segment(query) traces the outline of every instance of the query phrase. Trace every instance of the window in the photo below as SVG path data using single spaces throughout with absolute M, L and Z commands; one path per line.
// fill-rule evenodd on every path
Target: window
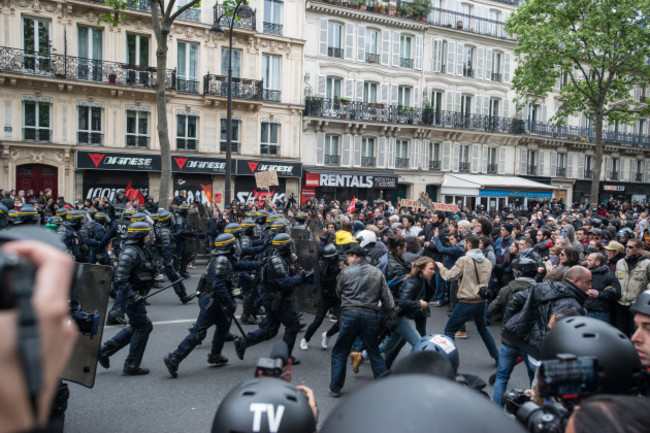
M 611 159 L 612 163 L 612 169 L 610 173 L 610 180 L 618 180 L 619 174 L 620 160 L 617 158 L 613 158 Z
M 198 147 L 198 117 L 193 115 L 179 115 L 177 117 L 177 131 L 176 146 L 177 150 L 188 150 L 195 151 Z
M 441 123 L 442 101 L 442 91 L 432 90 L 430 95 L 430 99 L 423 113 L 423 120 L 425 124 L 436 125 Z
M 462 172 L 470 172 L 469 151 L 470 146 L 468 145 L 460 145 L 459 154 L 459 171 Z
M 363 103 L 377 103 L 377 91 L 378 87 L 377 83 L 371 82 L 364 82 L 364 86 Z
M 102 145 L 103 139 L 102 126 L 103 108 L 98 106 L 84 105 L 80 105 L 77 107 L 78 113 L 78 127 L 77 140 L 78 144 L 91 145 Z
M 643 136 L 645 134 L 646 124 L 646 120 L 644 119 L 639 119 L 637 123 L 637 133 L 639 136 Z
M 492 52 L 492 73 L 491 80 L 493 81 L 502 82 L 502 76 L 501 72 L 502 68 L 502 53 L 497 51 Z
M 177 61 L 177 78 L 176 89 L 181 92 L 198 93 L 198 87 L 199 83 L 198 76 L 198 68 L 199 46 L 198 44 L 179 42 L 178 44 Z
M 470 46 L 465 46 L 464 56 L 463 71 L 463 76 L 468 77 L 474 77 L 475 73 L 473 66 L 474 48 Z
M 46 73 L 50 72 L 50 50 L 49 27 L 49 21 L 35 18 L 23 17 L 23 47 L 25 51 L 25 55 L 23 61 L 23 67 L 35 73 Z
M 460 111 L 461 118 L 464 124 L 468 126 L 470 118 L 471 113 L 471 109 L 472 97 L 469 95 L 462 95 L 461 98 L 461 113 Z
M 585 162 L 584 166 L 585 168 L 584 177 L 588 179 L 592 178 L 592 156 L 586 155 L 583 157 L 585 158 Z
M 429 169 L 439 171 L 441 168 L 441 144 L 439 143 L 430 142 L 429 145 Z
M 147 36 L 132 34 L 127 34 L 127 64 L 134 67 L 127 69 L 127 82 L 130 84 L 142 84 L 148 86 L 153 86 L 153 81 L 152 72 L 148 70 L 149 62 L 149 37 Z
M 527 174 L 530 175 L 536 175 L 537 173 L 537 155 L 536 151 L 532 151 L 528 150 L 527 153 Z
M 535 131 L 538 126 L 539 117 L 540 109 L 539 105 L 529 105 L 528 115 L 527 120 L 528 127 L 527 129 L 531 131 Z
M 371 29 L 366 29 L 365 40 L 365 44 L 366 62 L 371 63 L 379 63 L 378 45 L 379 31 Z
M 23 136 L 25 141 L 51 142 L 51 104 L 48 102 L 24 101 L 24 123 Z
M 395 155 L 395 168 L 407 168 L 409 163 L 408 156 L 408 140 L 396 140 Z
M 240 135 L 240 121 L 234 119 L 232 120 L 231 137 L 231 153 L 239 153 Z M 220 140 L 220 152 L 226 153 L 227 149 L 227 119 L 222 118 L 220 123 L 221 127 Z
M 241 62 L 242 54 L 241 50 L 232 50 L 232 78 L 241 78 Z M 221 53 L 221 75 L 226 77 L 228 76 L 229 48 L 222 48 Z
M 263 32 L 266 33 L 278 35 L 282 35 L 282 2 L 278 0 L 264 0 L 264 15 Z
M 636 164 L 636 172 L 635 181 L 639 182 L 643 181 L 644 165 L 643 161 L 637 159 Z
M 328 22 L 328 56 L 330 57 L 343 58 L 343 50 L 341 46 L 342 29 L 342 25 L 338 23 L 332 22 Z
M 339 144 L 339 136 L 333 135 L 325 135 L 324 152 L 324 163 L 328 165 L 340 165 Z
M 472 19 L 471 17 L 473 8 L 472 5 L 468 4 L 462 4 L 461 7 L 461 11 L 463 15 L 463 17 L 459 20 L 461 24 L 459 27 L 457 21 L 457 28 L 466 29 L 472 28 L 473 26 Z M 465 21 L 462 20 L 464 19 Z
M 102 81 L 102 58 L 103 32 L 101 29 L 79 26 L 78 29 L 78 67 L 77 74 L 78 78 L 83 80 Z
M 412 47 L 412 37 L 405 35 L 400 35 L 400 67 L 409 68 L 413 68 Z
M 363 137 L 361 144 L 361 167 L 374 167 L 375 165 L 374 148 L 375 150 L 375 139 L 373 138 Z
M 496 36 L 498 32 L 498 24 L 500 20 L 500 11 L 496 10 L 490 10 L 489 13 L 489 18 L 491 21 L 489 24 L 489 33 L 492 35 Z
M 341 79 L 334 77 L 327 77 L 326 98 L 331 99 L 339 99 L 341 96 Z
M 495 131 L 499 129 L 499 103 L 500 103 L 499 99 L 490 98 L 489 103 L 489 120 L 490 124 L 488 130 Z
M 556 176 L 559 177 L 566 177 L 566 161 L 567 155 L 563 153 L 558 153 L 557 156 L 557 161 Z
M 149 119 L 150 113 L 142 111 L 127 110 L 127 120 L 126 143 L 126 147 L 149 147 Z
M 281 70 L 281 57 L 267 54 L 263 54 L 262 58 L 263 100 L 280 102 L 281 98 L 280 82 Z
M 280 126 L 278 123 L 266 122 L 261 122 L 261 145 L 260 152 L 262 155 L 266 155 L 277 156 L 279 148 L 279 130 Z
M 409 107 L 411 104 L 411 93 L 412 87 L 400 86 L 398 88 L 398 105 L 401 105 L 405 107 Z
M 487 173 L 492 174 L 496 174 L 498 169 L 497 156 L 497 148 L 493 147 L 488 147 L 487 164 Z

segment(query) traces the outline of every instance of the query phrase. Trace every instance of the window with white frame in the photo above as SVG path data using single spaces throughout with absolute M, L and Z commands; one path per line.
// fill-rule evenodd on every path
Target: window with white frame
M 408 153 L 408 144 L 409 144 L 408 140 L 396 140 L 395 149 L 395 168 L 407 168 L 409 164 Z
M 527 152 L 527 174 L 530 175 L 536 175 L 537 173 L 537 168 L 538 162 L 537 155 L 537 151 L 529 150 Z
M 377 103 L 378 99 L 377 97 L 378 89 L 378 84 L 374 82 L 368 82 L 364 82 L 364 87 L 363 102 L 368 103 Z
M 475 77 L 474 62 L 474 53 L 475 49 L 471 46 L 464 46 L 463 72 L 463 76 L 468 77 Z
M 407 68 L 413 68 L 412 42 L 412 37 L 408 35 L 403 35 L 403 33 L 400 37 L 400 67 Z
M 499 82 L 503 81 L 502 70 L 502 60 L 503 54 L 498 51 L 492 51 L 492 70 L 491 81 Z
M 237 49 L 232 49 L 232 78 L 241 78 L 241 69 L 242 51 Z M 227 48 L 221 48 L 221 75 L 227 78 L 228 74 L 228 70 L 229 54 L 230 50 Z
M 464 118 L 468 119 L 471 114 L 472 95 L 462 95 L 461 98 L 461 113 Z
M 150 54 L 149 49 L 150 37 L 143 35 L 129 33 L 127 36 L 127 64 L 130 66 L 135 66 L 135 68 L 127 69 L 127 83 L 132 84 L 138 84 L 153 87 L 153 72 L 148 70 L 141 70 L 145 67 L 149 66 L 149 60 Z
M 23 137 L 25 141 L 30 141 L 51 142 L 51 103 L 43 101 L 25 100 L 23 103 L 24 116 L 23 117 Z
M 401 106 L 407 107 L 411 106 L 411 96 L 412 88 L 407 86 L 398 86 L 398 105 L 403 105 Z
M 198 93 L 198 84 L 199 86 L 198 71 L 199 45 L 197 44 L 185 42 L 178 42 L 177 50 L 177 62 L 176 89 L 181 92 Z
M 567 154 L 563 153 L 558 153 L 557 156 L 556 177 L 564 177 L 566 176 L 566 172 Z
M 83 80 L 102 81 L 103 37 L 103 29 L 83 26 L 78 26 L 78 62 L 77 77 Z
M 328 57 L 343 58 L 342 37 L 342 31 L 343 27 L 340 23 L 329 21 L 328 24 Z
M 441 168 L 441 143 L 437 142 L 429 142 L 429 169 L 439 171 Z
M 279 134 L 280 124 L 275 122 L 261 121 L 261 144 L 260 151 L 261 155 L 277 156 L 279 151 Z
M 145 148 L 149 146 L 150 126 L 149 127 L 150 117 L 150 113 L 146 111 L 132 110 L 127 110 L 126 141 L 126 147 L 138 147 Z
M 281 98 L 280 82 L 281 72 L 281 56 L 267 54 L 263 54 L 262 61 L 263 99 L 269 101 L 280 102 Z
M 231 152 L 235 154 L 240 153 L 240 121 L 232 118 L 231 137 Z M 220 152 L 226 153 L 227 149 L 227 119 L 223 117 L 220 121 Z
M 469 163 L 469 150 L 470 146 L 468 145 L 460 145 L 459 155 L 459 159 L 460 163 Z
M 586 155 L 584 157 L 584 170 L 585 168 L 584 176 L 585 178 L 590 179 L 592 175 L 592 156 Z
M 189 150 L 194 151 L 198 149 L 198 116 L 194 114 L 177 114 L 177 131 L 176 146 L 177 150 Z
M 487 173 L 492 174 L 496 174 L 498 169 L 497 150 L 499 150 L 495 147 L 488 147 L 487 162 Z
M 467 3 L 463 3 L 462 5 L 461 3 L 461 11 L 463 15 L 462 19 L 460 20 L 462 23 L 461 28 L 468 29 L 473 27 L 473 21 L 471 16 L 473 11 L 473 7 L 472 5 Z
M 500 21 L 500 11 L 496 10 L 490 10 L 489 13 L 489 17 L 490 21 L 489 26 L 489 34 L 494 35 L 492 36 L 497 36 L 499 26 L 498 24 Z
M 280 0 L 264 0 L 264 16 L 263 29 L 264 33 L 279 35 L 282 35 L 282 14 L 283 2 Z
M 365 43 L 366 62 L 371 63 L 379 63 L 379 49 L 378 51 L 379 32 L 378 30 L 366 28 Z
M 375 167 L 375 139 L 370 137 L 363 137 L 361 144 L 361 166 L 366 167 Z
M 25 53 L 23 61 L 23 68 L 38 73 L 50 73 L 51 68 L 50 49 L 51 51 L 49 34 L 50 28 L 50 22 L 39 18 L 27 17 L 23 17 L 23 46 Z
M 336 77 L 327 77 L 326 84 L 327 82 L 326 91 L 326 98 L 331 99 L 339 99 L 341 96 L 341 79 Z
M 102 125 L 103 115 L 103 107 L 93 104 L 83 104 L 79 103 L 77 107 L 78 119 L 77 142 L 78 144 L 89 145 L 102 145 L 103 139 Z
M 340 165 L 340 145 L 339 147 L 340 137 L 337 135 L 325 134 L 324 151 L 324 163 L 327 165 Z

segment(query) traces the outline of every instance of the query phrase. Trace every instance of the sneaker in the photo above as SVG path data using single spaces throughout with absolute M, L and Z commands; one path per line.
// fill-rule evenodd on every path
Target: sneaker
M 364 362 L 361 352 L 358 352 L 354 351 L 350 353 L 351 363 L 352 361 L 352 367 L 355 374 L 359 374 L 359 366 Z
M 330 337 L 327 336 L 327 332 L 323 332 L 322 335 L 321 344 L 321 348 L 325 350 L 328 348 L 328 344 L 330 340 Z
M 328 388 L 329 394 L 331 397 L 335 398 L 339 398 L 341 396 L 340 392 L 335 392 Z
M 330 322 L 332 323 L 336 323 L 338 320 L 338 318 L 333 314 L 332 313 L 329 317 Z
M 460 339 L 467 339 L 468 337 L 468 336 L 467 332 L 463 331 L 457 331 L 455 334 L 455 338 Z
M 301 340 L 299 345 L 301 350 L 305 351 L 308 350 L 309 344 L 305 338 L 301 339 Z

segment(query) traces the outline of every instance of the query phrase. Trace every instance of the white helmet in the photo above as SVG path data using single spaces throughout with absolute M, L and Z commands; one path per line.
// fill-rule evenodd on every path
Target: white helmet
M 377 238 L 374 232 L 370 230 L 362 230 L 356 234 L 356 239 L 360 246 L 365 248 L 367 246 L 371 244 L 375 244 L 377 242 Z

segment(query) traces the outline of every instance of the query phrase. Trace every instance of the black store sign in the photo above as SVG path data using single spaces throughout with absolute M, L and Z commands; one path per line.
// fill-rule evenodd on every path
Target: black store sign
M 277 161 L 242 160 L 240 158 L 237 162 L 237 169 L 236 173 L 239 175 L 254 175 L 254 173 L 272 170 L 276 170 L 279 177 L 302 177 L 301 166 L 303 165 L 300 163 Z
M 226 159 L 206 158 L 187 156 L 172 156 L 172 172 L 191 173 L 222 174 L 225 174 L 226 168 Z
M 161 171 L 161 155 L 149 154 L 117 153 L 96 152 L 76 151 L 76 168 L 82 169 L 118 170 L 125 171 L 135 170 L 142 171 Z

